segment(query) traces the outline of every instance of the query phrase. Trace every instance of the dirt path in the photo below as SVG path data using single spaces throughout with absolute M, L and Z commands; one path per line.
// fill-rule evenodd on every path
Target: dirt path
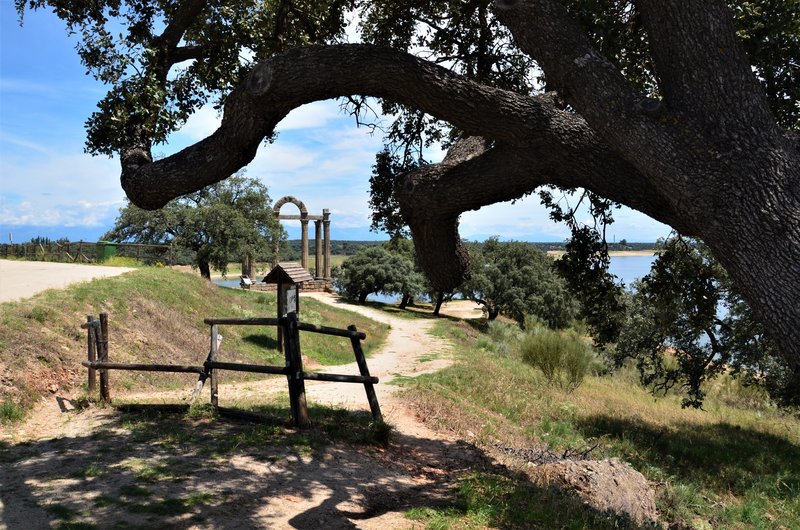
M 190 444 L 169 445 L 148 443 L 145 435 L 125 424 L 114 409 L 95 409 L 75 413 L 69 400 L 51 398 L 21 427 L 5 435 L 7 440 L 28 442 L 14 445 L 0 461 L 0 528 L 28 528 L 65 523 L 83 523 L 106 527 L 119 524 L 143 527 L 216 528 L 414 528 L 414 523 L 401 515 L 411 507 L 432 505 L 446 497 L 455 475 L 484 458 L 476 448 L 428 429 L 404 406 L 396 385 L 387 384 L 399 376 L 411 377 L 447 366 L 450 344 L 429 334 L 434 320 L 400 318 L 366 307 L 345 304 L 328 295 L 314 294 L 315 298 L 358 312 L 392 326 L 385 346 L 367 361 L 372 374 L 379 377 L 378 396 L 385 419 L 396 427 L 396 440 L 386 449 L 337 443 L 312 451 L 284 445 L 265 446 L 257 451 L 235 451 L 220 458 L 209 458 Z M 309 403 L 333 404 L 352 409 L 368 409 L 362 385 L 306 382 Z M 285 381 L 274 378 L 260 382 L 220 385 L 220 402 L 256 400 L 271 392 L 285 392 Z M 189 389 L 146 396 L 148 401 L 178 402 L 188 396 Z M 356 363 L 324 369 L 334 373 L 357 373 Z M 207 426 L 221 431 L 214 438 L 215 442 L 239 435 L 220 426 Z M 164 469 L 165 480 L 148 479 L 142 469 Z M 474 308 L 453 303 L 453 310 L 473 314 Z M 152 507 L 177 506 L 172 514 Z

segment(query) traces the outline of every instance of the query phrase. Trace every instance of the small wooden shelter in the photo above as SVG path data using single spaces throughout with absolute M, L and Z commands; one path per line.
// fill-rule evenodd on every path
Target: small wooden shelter
M 299 292 L 302 286 L 305 281 L 313 280 L 313 276 L 299 263 L 295 262 L 280 262 L 262 279 L 262 283 L 277 284 L 277 318 L 287 317 L 289 313 L 295 313 L 299 319 L 300 309 L 300 299 Z M 282 329 L 278 327 L 278 347 L 279 351 L 283 352 L 283 342 Z
M 299 316 L 300 311 L 299 302 L 299 292 L 304 282 L 314 279 L 312 275 L 297 262 L 280 262 L 263 278 L 262 283 L 277 284 L 278 300 L 277 307 L 278 305 L 277 316 L 279 318 L 284 317 L 293 312 Z

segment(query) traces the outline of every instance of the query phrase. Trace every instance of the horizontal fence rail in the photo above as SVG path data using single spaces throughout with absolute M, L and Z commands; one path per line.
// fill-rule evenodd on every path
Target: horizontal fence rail
M 204 323 L 208 325 L 242 325 L 283 326 L 285 319 L 252 317 L 250 318 L 208 318 L 204 319 Z M 366 340 L 366 333 L 350 330 L 346 330 L 307 323 L 303 323 L 298 321 L 297 326 L 298 330 L 347 338 L 357 338 L 361 340 Z
M 95 373 L 100 372 L 100 397 L 105 401 L 110 401 L 108 374 L 109 370 L 121 370 L 184 373 L 198 373 L 198 379 L 191 396 L 192 404 L 199 395 L 207 379 L 210 379 L 211 404 L 219 408 L 218 397 L 219 370 L 226 370 L 286 376 L 289 389 L 290 403 L 294 425 L 301 429 L 311 425 L 306 404 L 304 381 L 309 380 L 314 381 L 363 384 L 373 417 L 377 420 L 383 419 L 373 385 L 379 382 L 378 378 L 370 375 L 361 343 L 366 338 L 366 334 L 357 330 L 355 326 L 342 329 L 300 322 L 294 312 L 283 318 L 205 318 L 204 323 L 210 326 L 210 346 L 208 355 L 202 366 L 143 363 L 117 363 L 108 361 L 108 315 L 101 312 L 99 321 L 89 314 L 80 328 L 88 330 L 87 359 L 81 363 L 89 371 L 89 389 L 92 393 L 95 388 Z M 219 333 L 219 325 L 246 326 L 276 326 L 283 341 L 285 366 L 263 365 L 218 361 L 222 337 Z M 337 336 L 350 339 L 360 375 L 338 374 L 303 371 L 299 331 Z
M 94 369 L 138 371 L 168 372 L 183 373 L 204 373 L 205 369 L 201 366 L 175 365 L 143 364 L 114 363 L 108 362 L 97 362 L 81 361 L 83 366 Z
M 208 361 L 203 365 L 208 369 L 221 369 L 225 370 L 263 373 L 277 375 L 288 375 L 288 367 L 284 367 L 264 365 L 259 365 L 236 363 L 213 361 Z

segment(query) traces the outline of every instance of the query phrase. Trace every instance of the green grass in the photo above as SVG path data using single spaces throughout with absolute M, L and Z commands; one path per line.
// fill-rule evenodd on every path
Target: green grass
M 0 405 L 0 424 L 11 423 L 17 422 L 23 419 L 25 415 L 24 409 L 10 400 L 4 400 Z
M 682 409 L 678 394 L 655 398 L 639 386 L 637 375 L 629 368 L 608 377 L 587 376 L 582 386 L 570 394 L 546 384 L 542 372 L 525 363 L 518 347 L 519 335 L 511 325 L 508 330 L 496 329 L 501 323 L 488 326 L 440 321 L 435 330 L 456 343 L 456 363 L 440 372 L 402 381 L 408 397 L 432 424 L 462 433 L 472 432 L 479 444 L 491 445 L 496 440 L 521 449 L 545 443 L 555 451 L 582 450 L 596 445 L 592 458 L 619 457 L 630 463 L 656 485 L 662 521 L 699 527 L 735 529 L 756 528 L 800 528 L 800 419 L 769 406 L 748 391 L 736 400 L 737 385 L 724 378 L 710 388 L 705 410 Z M 450 505 L 409 515 L 431 528 L 534 527 L 592 528 L 620 522 L 604 522 L 572 505 L 560 512 L 547 490 L 531 486 L 527 480 L 489 472 L 462 479 L 462 487 Z M 472 497 L 463 491 L 464 483 L 481 493 Z M 515 507 L 517 494 L 528 499 L 526 505 Z M 487 495 L 497 500 L 488 507 L 480 504 Z
M 40 396 L 49 393 L 54 382 L 60 392 L 69 392 L 76 381 L 68 373 L 86 374 L 79 361 L 86 359 L 86 332 L 79 328 L 89 313 L 97 317 L 101 311 L 109 314 L 109 360 L 116 362 L 183 364 L 201 365 L 209 350 L 209 328 L 202 320 L 209 317 L 272 317 L 276 315 L 275 294 L 219 288 L 195 275 L 163 267 L 144 267 L 120 276 L 79 283 L 65 289 L 45 291 L 23 301 L 0 304 L 0 363 L 16 374 L 26 374 L 0 389 L 0 423 L 17 422 Z M 284 365 L 283 355 L 277 352 L 277 329 L 270 327 L 220 326 L 223 339 L 219 361 Z M 354 324 L 368 335 L 363 345 L 368 356 L 382 344 L 388 332 L 388 327 L 351 312 L 332 307 L 310 299 L 301 299 L 301 321 L 341 328 Z M 116 398 L 127 391 L 143 392 L 167 389 L 191 389 L 196 375 L 115 371 L 110 374 L 112 396 Z M 301 346 L 304 355 L 322 365 L 354 362 L 350 340 L 302 331 Z M 237 372 L 224 372 L 225 382 L 251 380 L 262 376 Z
M 140 261 L 136 259 L 131 257 L 117 256 L 113 256 L 97 264 L 105 266 L 125 267 L 136 268 L 140 268 L 146 265 Z
M 548 488 L 535 485 L 521 476 L 487 471 L 474 471 L 460 478 L 454 488 L 452 501 L 437 507 L 414 508 L 405 514 L 409 519 L 423 523 L 427 530 L 503 528 L 564 528 L 578 530 L 636 528 L 627 518 L 588 510 L 577 498 Z

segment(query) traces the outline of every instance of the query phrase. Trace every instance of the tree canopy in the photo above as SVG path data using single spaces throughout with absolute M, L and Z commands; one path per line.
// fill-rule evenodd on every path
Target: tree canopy
M 759 323 L 753 317 L 752 312 L 730 281 L 727 274 L 700 242 L 674 236 L 666 241 L 649 274 L 640 280 L 629 304 L 627 322 L 614 352 L 618 364 L 629 358 L 634 360 L 640 371 L 642 382 L 655 390 L 665 391 L 674 386 L 680 386 L 685 392 L 684 406 L 702 407 L 707 382 L 726 370 L 743 378 L 746 384 L 765 386 L 776 403 L 796 404 L 796 391 L 790 385 L 790 371 Z
M 149 210 L 228 177 L 253 159 L 257 149 L 292 108 L 316 100 L 345 96 L 356 114 L 365 109 L 365 96 L 380 97 L 385 109 L 398 112 L 387 139 L 401 146 L 403 165 L 428 142 L 440 138 L 453 144 L 442 163 L 424 164 L 401 175 L 395 187 L 399 210 L 417 245 L 420 264 L 439 291 L 456 287 L 469 273 L 468 255 L 457 232 L 461 212 L 529 194 L 542 185 L 587 189 L 590 197 L 625 204 L 704 242 L 772 336 L 790 366 L 795 388 L 800 388 L 800 210 L 800 149 L 797 138 L 800 49 L 800 14 L 796 0 L 612 0 L 479 0 L 474 2 L 248 1 L 17 0 L 18 9 L 52 7 L 82 39 L 79 52 L 88 69 L 112 88 L 88 123 L 88 149 L 97 153 L 119 153 L 122 185 L 133 203 Z M 222 125 L 214 134 L 174 155 L 154 161 L 151 148 L 208 99 L 224 106 Z M 360 16 L 365 44 L 341 45 L 347 12 Z
M 163 208 L 153 211 L 144 210 L 132 204 L 123 207 L 113 229 L 103 237 L 111 241 L 159 244 L 171 243 L 178 249 L 186 249 L 194 254 L 195 263 L 204 278 L 210 279 L 210 266 L 225 274 L 229 262 L 247 256 L 267 260 L 271 259 L 274 238 L 284 239 L 283 231 L 273 214 L 267 188 L 258 180 L 237 175 L 191 194 L 172 200 Z
M 482 305 L 490 321 L 503 314 L 522 324 L 527 315 L 532 315 L 552 328 L 566 328 L 575 316 L 575 304 L 563 281 L 556 273 L 552 259 L 533 245 L 521 242 L 501 242 L 495 236 L 480 244 L 470 245 L 470 257 L 474 265 L 471 277 L 458 289 L 465 297 Z
M 357 300 L 362 303 L 366 301 L 368 295 L 373 293 L 394 294 L 400 294 L 405 297 L 408 293 L 415 294 L 421 291 L 423 284 L 422 277 L 415 269 L 412 261 L 397 252 L 390 252 L 382 247 L 367 247 L 346 260 L 334 275 L 334 284 L 337 290 L 347 298 Z

